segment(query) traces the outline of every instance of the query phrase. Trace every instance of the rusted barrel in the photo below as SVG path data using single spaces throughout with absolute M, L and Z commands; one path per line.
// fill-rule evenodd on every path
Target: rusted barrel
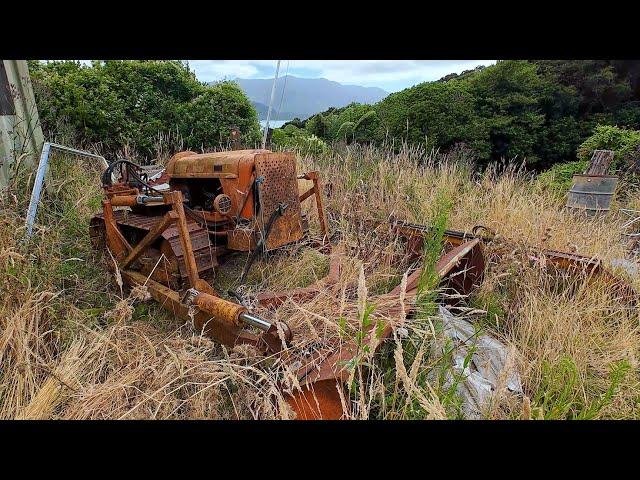
M 566 206 L 570 208 L 585 210 L 588 215 L 594 215 L 608 211 L 617 185 L 618 180 L 618 176 L 602 175 L 573 175 L 573 186 L 569 191 Z

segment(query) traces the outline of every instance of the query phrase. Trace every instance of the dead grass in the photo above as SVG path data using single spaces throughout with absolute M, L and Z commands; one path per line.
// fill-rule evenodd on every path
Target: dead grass
M 604 287 L 580 278 L 565 278 L 530 264 L 523 255 L 524 245 L 576 252 L 609 260 L 624 257 L 625 240 L 619 235 L 623 220 L 614 209 L 606 219 L 595 219 L 566 212 L 561 198 L 544 190 L 515 167 L 475 174 L 470 164 L 455 157 L 406 148 L 397 153 L 358 146 L 316 159 L 301 158 L 300 170 L 321 170 L 334 242 L 345 249 L 344 266 L 339 284 L 306 302 L 288 301 L 276 310 L 259 312 L 268 318 L 286 320 L 295 334 L 293 349 L 329 353 L 349 338 L 356 336 L 366 322 L 397 322 L 377 296 L 400 284 L 408 265 L 402 244 L 385 222 L 393 217 L 419 223 L 430 223 L 443 195 L 451 201 L 447 227 L 468 231 L 480 223 L 495 232 L 496 245 L 510 245 L 513 253 L 497 260 L 489 245 L 487 278 L 465 314 L 514 348 L 525 390 L 525 398 L 499 400 L 487 414 L 487 418 L 637 418 L 640 385 L 637 379 L 640 342 L 637 313 Z M 201 337 L 137 295 L 121 294 L 98 257 L 91 252 L 87 231 L 88 217 L 99 208 L 99 190 L 90 171 L 60 162 L 49 199 L 59 200 L 57 208 L 43 208 L 34 240 L 28 245 L 19 244 L 28 195 L 3 197 L 0 230 L 0 363 L 0 418 L 291 418 L 277 384 L 295 388 L 295 379 L 276 358 L 259 358 L 251 348 L 227 349 Z M 351 371 L 353 380 L 345 402 L 351 418 L 455 418 L 461 416 L 457 400 L 438 379 L 448 360 L 433 356 L 432 347 L 441 334 L 437 319 L 423 312 L 412 318 L 376 356 L 363 355 Z M 296 249 L 255 262 L 247 291 L 307 286 L 326 275 L 329 259 L 312 250 Z M 245 259 L 237 255 L 216 275 L 216 285 L 234 286 Z M 308 203 L 312 232 L 319 232 L 315 209 Z

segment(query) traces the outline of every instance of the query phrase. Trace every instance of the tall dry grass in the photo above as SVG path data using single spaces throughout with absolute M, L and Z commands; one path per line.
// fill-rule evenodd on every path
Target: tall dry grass
M 488 263 L 485 282 L 465 308 L 456 310 L 514 349 L 525 392 L 524 398 L 500 396 L 486 412 L 486 418 L 635 418 L 640 390 L 637 361 L 640 345 L 637 313 L 603 286 L 580 277 L 564 277 L 529 263 L 524 245 L 578 252 L 607 260 L 624 257 L 626 240 L 619 234 L 623 220 L 614 209 L 605 219 L 594 219 L 564 211 L 562 198 L 539 187 L 529 175 L 513 166 L 496 166 L 481 174 L 474 172 L 472 160 L 457 153 L 446 155 L 403 146 L 399 151 L 351 146 L 316 158 L 300 158 L 300 169 L 321 171 L 334 243 L 346 251 L 339 283 L 307 302 L 288 301 L 276 310 L 258 312 L 269 318 L 285 320 L 295 333 L 293 349 L 329 353 L 373 322 L 399 322 L 377 296 L 400 284 L 409 265 L 402 242 L 387 224 L 390 217 L 430 224 L 441 210 L 443 197 L 451 204 L 446 210 L 447 227 L 469 231 L 479 223 L 493 230 L 496 244 L 510 246 L 512 254 L 497 258 L 487 247 Z M 95 171 L 62 157 L 56 162 L 33 242 L 20 244 L 30 180 L 28 171 L 17 177 L 20 187 L 2 199 L 0 250 L 2 299 L 0 305 L 0 417 L 6 418 L 289 418 L 291 414 L 277 386 L 297 387 L 291 372 L 275 358 L 263 358 L 250 348 L 227 349 L 212 343 L 137 294 L 121 293 L 88 242 L 87 221 L 99 207 L 100 192 Z M 449 368 L 450 357 L 436 354 L 434 347 L 442 338 L 439 321 L 427 303 L 375 354 L 365 351 L 350 365 L 352 378 L 344 402 L 350 418 L 461 418 L 460 400 L 442 380 Z M 329 259 L 315 251 L 293 248 L 255 263 L 247 292 L 305 286 L 324 276 Z M 216 281 L 233 287 L 245 260 L 241 254 L 216 273 Z M 319 232 L 315 210 L 307 205 L 313 232 Z

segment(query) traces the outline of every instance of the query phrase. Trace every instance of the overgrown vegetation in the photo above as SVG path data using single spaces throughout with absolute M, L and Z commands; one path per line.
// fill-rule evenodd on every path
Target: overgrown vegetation
M 402 142 L 447 150 L 461 142 L 474 150 L 474 159 L 482 167 L 492 161 L 517 158 L 533 169 L 542 170 L 558 163 L 575 160 L 577 147 L 592 134 L 597 124 L 640 129 L 640 62 L 605 60 L 583 61 L 521 61 L 509 60 L 458 75 L 450 75 L 437 82 L 423 83 L 390 95 L 376 105 L 354 104 L 320 113 L 303 122 L 298 120 L 291 123 L 308 135 L 312 134 L 328 142 L 390 143 L 394 139 L 399 146 Z
M 256 112 L 251 103 L 239 87 L 233 82 L 221 82 L 210 86 L 198 81 L 188 65 L 179 61 L 130 61 L 110 60 L 93 62 L 90 66 L 76 61 L 28 62 L 41 121 L 46 136 L 52 140 L 61 135 L 74 144 L 94 144 L 110 157 L 122 152 L 142 158 L 152 158 L 160 144 L 172 150 L 200 150 L 229 145 L 232 126 L 240 130 L 247 145 L 252 145 L 260 139 L 260 131 Z
M 350 374 L 346 401 L 347 418 L 408 419 L 465 418 L 457 387 L 465 378 L 451 368 L 456 347 L 444 340 L 435 265 L 442 251 L 442 235 L 446 227 L 469 231 L 479 223 L 493 232 L 493 241 L 485 246 L 487 265 L 483 284 L 455 313 L 472 321 L 476 329 L 500 339 L 512 350 L 525 392 L 521 395 L 496 395 L 484 418 L 571 419 L 638 418 L 640 333 L 638 309 L 605 284 L 578 274 L 567 275 L 531 261 L 532 250 L 555 249 L 600 258 L 605 264 L 624 257 L 637 264 L 621 231 L 627 218 L 618 209 L 640 205 L 637 183 L 627 174 L 624 194 L 617 197 L 606 217 L 589 217 L 564 209 L 564 195 L 574 174 L 584 171 L 594 149 L 613 149 L 616 154 L 612 171 L 635 174 L 640 148 L 637 61 L 535 62 L 507 61 L 398 92 L 374 106 L 354 105 L 328 111 L 272 132 L 275 146 L 298 150 L 301 171 L 319 170 L 325 186 L 326 205 L 335 247 L 345 252 L 338 284 L 311 299 L 257 312 L 272 320 L 285 320 L 294 332 L 294 350 L 333 352 L 346 341 L 355 340 L 358 354 L 345 365 Z M 57 154 L 53 157 L 33 239 L 24 242 L 24 217 L 34 176 L 20 163 L 0 205 L 0 418 L 292 418 L 280 387 L 296 388 L 289 371 L 275 359 L 262 357 L 249 346 L 229 349 L 211 342 L 149 300 L 145 288 L 123 289 L 111 259 L 95 253 L 89 241 L 88 220 L 100 207 L 99 172 L 86 163 Z M 241 129 L 245 143 L 259 136 L 255 112 L 238 87 L 226 82 L 207 88 L 180 62 L 106 62 L 87 67 L 73 62 L 31 63 L 44 129 L 79 147 L 87 143 L 113 155 L 123 153 L 139 160 L 162 157 L 181 149 L 207 150 L 224 146 L 232 125 Z M 244 292 L 288 289 L 312 284 L 328 273 L 328 257 L 314 250 L 293 247 L 257 260 Z M 398 286 L 404 293 L 410 264 L 402 241 L 388 225 L 391 217 L 434 226 L 424 245 L 417 313 L 407 318 L 400 298 L 380 296 Z M 222 292 L 236 286 L 245 258 L 238 254 L 217 270 L 214 283 Z M 384 326 L 393 326 L 393 336 L 377 351 L 366 339 L 371 330 L 376 343 Z M 640 277 L 619 268 L 614 273 L 640 289 Z M 305 204 L 314 235 L 319 227 L 315 209 Z M 556 164 L 537 178 L 528 170 Z M 491 163 L 503 156 L 517 161 Z
M 273 133 L 273 145 L 283 148 L 295 148 L 307 153 L 321 154 L 333 143 L 393 145 L 397 153 L 403 143 L 446 151 L 462 146 L 473 152 L 473 160 L 481 167 L 502 159 L 522 161 L 530 169 L 541 171 L 556 164 L 585 159 L 582 151 L 576 152 L 590 135 L 600 147 L 619 150 L 617 163 L 635 169 L 640 147 L 633 131 L 640 129 L 640 62 L 607 60 L 581 61 L 523 61 L 509 60 L 458 75 L 449 75 L 436 82 L 426 82 L 390 95 L 375 105 L 352 104 L 342 108 L 332 108 L 303 121 L 296 119 Z M 257 115 L 251 103 L 235 83 L 223 81 L 210 87 L 198 81 L 186 63 L 178 61 L 96 61 L 90 66 L 73 61 L 30 62 L 29 66 L 43 126 L 49 138 L 63 134 L 75 144 L 89 143 L 112 156 L 121 153 L 149 159 L 160 150 L 203 150 L 229 145 L 232 127 L 240 129 L 244 146 L 253 147 L 261 140 Z
M 403 243 L 385 223 L 391 216 L 438 227 L 425 247 L 424 266 L 430 266 L 439 253 L 443 228 L 469 229 L 480 223 L 495 231 L 494 241 L 486 247 L 487 269 L 483 285 L 469 302 L 476 309 L 461 313 L 514 349 L 525 393 L 521 398 L 498 397 L 485 418 L 638 418 L 640 333 L 638 311 L 605 286 L 579 276 L 566 276 L 531 263 L 525 246 L 573 251 L 608 260 L 625 257 L 626 241 L 619 233 L 624 220 L 615 208 L 602 220 L 564 211 L 562 200 L 533 183 L 530 175 L 514 167 L 476 171 L 468 160 L 455 154 L 434 154 L 423 148 L 403 146 L 398 152 L 355 145 L 300 159 L 300 171 L 319 169 L 325 182 L 326 202 L 335 244 L 347 252 L 338 285 L 305 302 L 287 302 L 275 310 L 258 312 L 269 318 L 286 320 L 294 332 L 294 348 L 332 349 L 367 326 L 398 321 L 385 315 L 388 306 L 376 301 L 375 284 L 379 294 L 401 283 L 408 266 Z M 0 417 L 7 418 L 291 418 L 277 387 L 284 373 L 272 358 L 262 358 L 249 348 L 226 349 L 203 338 L 147 299 L 143 291 L 121 291 L 106 261 L 92 252 L 86 225 L 100 195 L 97 174 L 69 159 L 57 158 L 32 242 L 21 244 L 30 180 L 28 172 L 20 172 L 16 180 L 26 187 L 2 198 L 0 230 L 0 362 Z M 427 274 L 423 288 L 423 308 L 375 355 L 364 350 L 353 376 L 348 400 L 348 418 L 461 418 L 460 401 L 452 385 L 442 381 L 448 370 L 450 357 L 434 355 L 432 347 L 441 335 L 434 306 L 435 284 Z M 314 252 L 292 252 L 257 261 L 249 291 L 309 285 L 327 272 L 327 258 Z M 313 232 L 318 230 L 313 208 L 307 207 Z M 626 277 L 635 287 L 640 286 L 639 278 Z M 357 283 L 357 292 L 346 287 Z

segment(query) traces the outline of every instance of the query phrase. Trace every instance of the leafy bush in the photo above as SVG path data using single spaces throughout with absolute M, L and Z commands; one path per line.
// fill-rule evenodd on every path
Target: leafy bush
M 286 149 L 291 149 L 298 150 L 303 154 L 307 154 L 316 155 L 325 152 L 328 148 L 326 143 L 314 134 L 309 135 L 305 129 L 298 128 L 289 123 L 286 127 L 273 130 L 271 141 L 274 145 Z
M 380 119 L 375 109 L 368 105 L 353 103 L 346 107 L 335 111 L 327 120 L 327 138 L 332 141 L 346 140 L 348 142 L 356 141 L 359 142 L 369 142 L 382 140 L 383 136 Z
M 614 161 L 611 167 L 611 170 L 621 167 L 623 159 L 631 160 L 633 153 L 637 151 L 640 146 L 640 131 L 633 130 L 607 125 L 598 125 L 595 129 L 594 133 L 581 144 L 577 151 L 578 159 L 589 162 L 594 150 L 599 149 L 613 150 L 615 153 Z
M 584 160 L 577 161 L 558 164 L 537 176 L 536 183 L 541 188 L 550 190 L 560 196 L 564 196 L 571 187 L 573 176 L 577 174 L 582 174 L 587 169 L 589 161 Z
M 229 141 L 231 128 L 234 126 L 242 132 L 242 140 L 245 145 L 251 145 L 260 141 L 260 132 L 254 107 L 237 84 L 228 81 L 215 84 L 205 89 L 196 97 L 189 102 L 178 106 L 178 120 L 177 125 L 186 145 L 190 148 L 204 149 L 217 145 L 223 145 Z
M 464 142 L 475 149 L 481 157 L 487 157 L 489 153 L 487 130 L 477 117 L 475 109 L 475 101 L 467 83 L 455 80 L 444 83 L 424 83 L 388 96 L 376 106 L 385 133 L 394 138 L 401 138 L 410 143 L 427 143 L 429 147 L 448 148 L 459 142 Z
M 101 144 L 107 154 L 114 154 L 126 147 L 132 147 L 141 156 L 152 157 L 159 137 L 171 133 L 169 138 L 182 137 L 184 142 L 178 148 L 205 149 L 215 147 L 230 140 L 231 126 L 235 124 L 242 131 L 245 142 L 251 142 L 259 136 L 257 114 L 243 92 L 234 84 L 225 82 L 209 87 L 198 81 L 186 63 L 178 61 L 95 61 L 90 67 L 77 61 L 29 62 L 29 66 L 43 129 L 49 138 L 63 130 L 68 134 L 68 142 Z

